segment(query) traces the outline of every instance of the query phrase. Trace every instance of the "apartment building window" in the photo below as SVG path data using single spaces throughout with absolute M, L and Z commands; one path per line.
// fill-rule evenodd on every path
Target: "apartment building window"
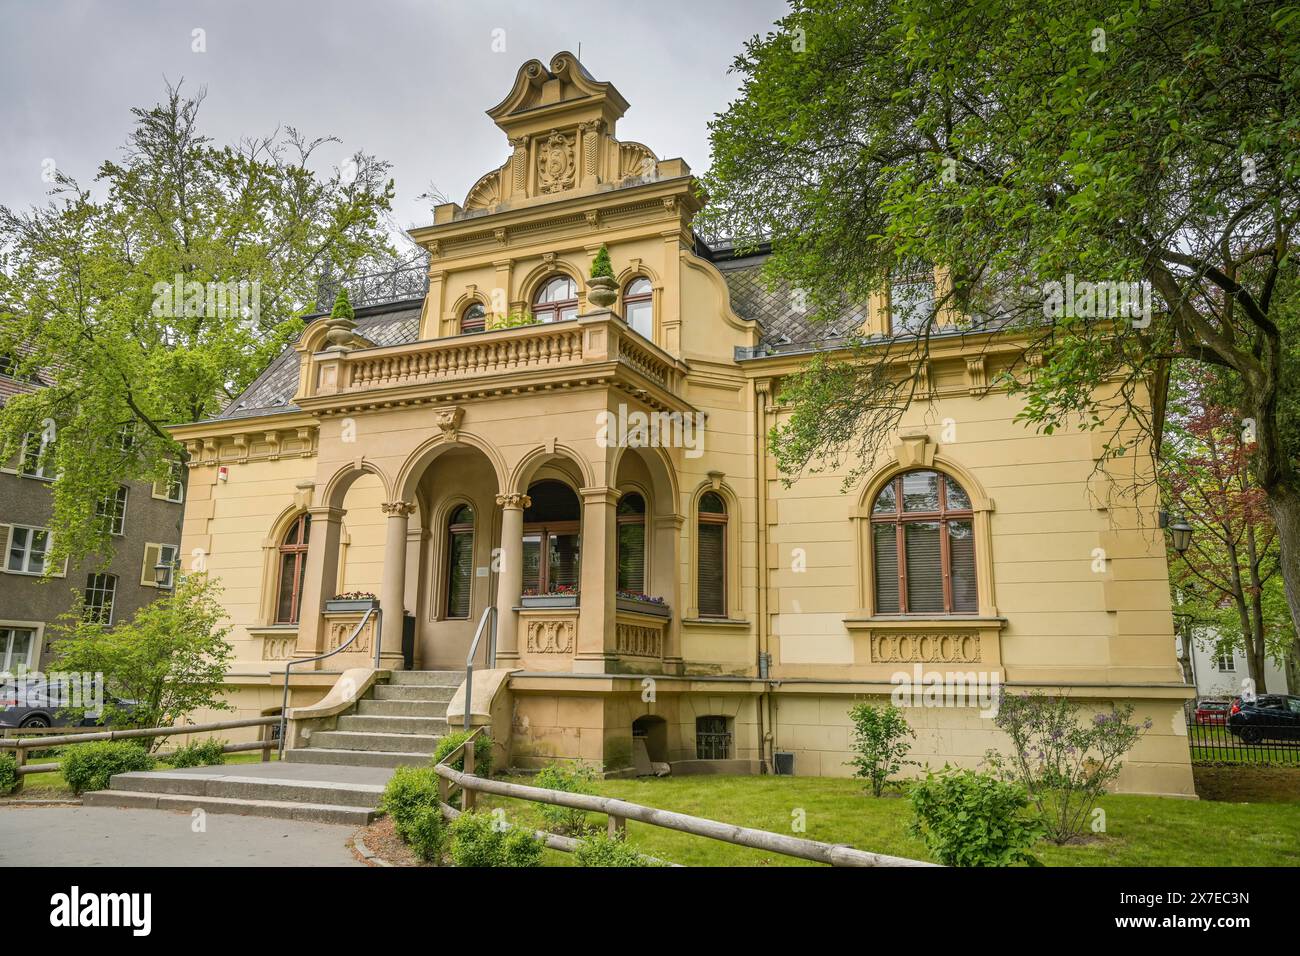
M 95 514 L 106 532 L 113 535 L 121 536 L 124 532 L 124 527 L 128 494 L 128 489 L 124 486 L 120 486 L 117 490 L 101 499 L 97 504 Z
M 528 493 L 531 503 L 524 511 L 523 558 L 523 593 L 528 595 L 539 594 L 576 594 L 578 588 L 580 553 L 580 505 L 576 494 L 564 483 L 554 480 L 545 480 L 530 486 Z
M 1219 654 L 1216 659 L 1216 667 L 1219 672 L 1230 673 L 1235 672 L 1235 655 L 1232 649 Z
M 280 560 L 276 612 L 276 624 L 298 624 L 309 542 L 310 528 L 310 515 L 304 513 L 297 517 L 286 533 L 279 547 Z
M 36 382 L 36 377 L 32 374 L 19 372 L 19 359 L 11 353 L 0 353 L 0 376 L 27 383 Z
M 174 461 L 169 464 L 169 469 L 167 477 L 153 483 L 152 497 L 174 503 L 181 503 L 184 497 L 183 464 L 178 461 Z
M 624 318 L 628 325 L 636 332 L 649 340 L 653 340 L 653 287 L 646 277 L 636 277 L 627 284 L 623 292 Z
M 878 494 L 872 507 L 871 526 L 876 614 L 941 614 L 974 613 L 978 610 L 974 540 L 973 512 L 969 496 L 959 484 L 937 471 L 919 470 L 896 475 Z
M 140 581 L 141 586 L 169 589 L 173 586 L 178 553 L 178 547 L 174 545 L 155 543 L 146 543 Z M 168 570 L 162 583 L 158 584 L 155 568 L 162 563 Z
M 935 287 L 933 271 L 927 270 L 918 270 L 893 276 L 890 282 L 889 305 L 891 331 L 895 334 L 909 333 L 916 334 L 923 330 L 933 314 L 935 306 Z
M 552 322 L 569 320 L 577 318 L 578 304 L 578 290 L 576 282 L 567 276 L 557 276 L 545 282 L 538 290 L 533 301 L 533 316 L 541 322 Z
M 100 573 L 88 575 L 83 604 L 84 618 L 87 622 L 108 625 L 112 624 L 117 583 L 117 576 L 110 574 Z
M 51 477 L 53 451 L 52 442 L 43 440 L 40 435 L 29 433 L 24 435 L 19 473 L 24 477 L 45 479 Z
M 21 668 L 31 668 L 34 664 L 34 654 L 37 644 L 37 633 L 34 628 L 17 626 L 0 626 L 0 673 L 14 673 Z
M 470 617 L 471 603 L 471 592 L 474 572 L 473 557 L 474 527 L 474 511 L 469 505 L 462 505 L 453 511 L 448 520 L 448 549 L 446 617 L 464 619 Z
M 617 589 L 626 591 L 645 592 L 645 549 L 646 505 L 642 495 L 634 491 L 622 495 L 617 508 Z
M 51 539 L 49 532 L 45 529 L 14 525 L 10 531 L 7 565 L 7 570 L 14 573 L 35 574 L 43 573 Z

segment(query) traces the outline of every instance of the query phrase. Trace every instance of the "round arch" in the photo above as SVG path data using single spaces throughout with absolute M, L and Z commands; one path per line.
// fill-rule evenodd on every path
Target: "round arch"
M 507 482 L 501 486 L 503 493 L 526 493 L 528 485 L 540 467 L 552 459 L 562 459 L 571 463 L 577 467 L 581 478 L 581 487 L 592 487 L 595 483 L 595 475 L 592 467 L 585 457 L 571 447 L 557 443 L 553 446 L 539 446 L 526 453 L 516 465 Z
M 437 434 L 424 441 L 408 456 L 399 470 L 395 486 L 400 493 L 397 500 L 412 501 L 418 485 L 426 469 L 436 458 L 450 450 L 459 447 L 470 448 L 482 453 L 491 465 L 499 490 L 504 490 L 507 486 L 503 479 L 506 469 L 496 448 L 489 442 L 476 434 L 462 430 L 457 430 L 455 439 L 442 434 Z
M 378 478 L 383 489 L 385 500 L 392 500 L 392 490 L 393 486 L 388 477 L 379 466 L 365 458 L 361 458 L 347 464 L 338 469 L 327 481 L 322 498 L 322 505 L 341 511 L 348 488 L 363 474 L 372 474 Z
M 608 486 L 615 487 L 621 464 L 626 453 L 630 451 L 637 455 L 646 466 L 653 484 L 651 490 L 658 515 L 677 515 L 680 504 L 680 488 L 677 475 L 670 457 L 664 447 L 654 446 L 634 449 L 624 445 L 614 445 L 607 462 Z
M 539 287 L 546 281 L 558 275 L 563 275 L 573 280 L 577 288 L 580 302 L 585 300 L 587 288 L 583 278 L 583 269 L 573 263 L 557 257 L 555 261 L 542 263 L 525 274 L 519 285 L 520 297 L 527 309 L 531 310 L 534 297 Z

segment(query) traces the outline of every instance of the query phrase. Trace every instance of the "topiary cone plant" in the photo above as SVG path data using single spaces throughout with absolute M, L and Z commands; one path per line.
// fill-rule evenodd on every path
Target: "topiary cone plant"
M 603 309 L 609 308 L 617 300 L 617 285 L 607 246 L 602 244 L 592 263 L 587 298 L 592 304 Z
M 355 321 L 355 313 L 348 296 L 346 286 L 340 285 L 330 316 L 329 328 L 326 337 L 330 344 L 326 350 L 346 350 L 352 345 L 354 337 Z
M 336 319 L 343 319 L 351 321 L 355 319 L 355 313 L 348 296 L 346 286 L 340 285 L 336 298 L 331 311 L 331 318 Z

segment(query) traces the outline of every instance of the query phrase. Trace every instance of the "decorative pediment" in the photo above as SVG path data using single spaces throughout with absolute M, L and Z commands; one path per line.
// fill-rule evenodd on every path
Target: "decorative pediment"
M 595 81 L 572 53 L 561 51 L 552 57 L 549 69 L 536 59 L 530 60 L 520 67 L 513 87 L 507 97 L 486 113 L 499 124 L 512 115 L 579 100 L 594 98 L 607 101 L 621 116 L 629 106 L 612 83 Z

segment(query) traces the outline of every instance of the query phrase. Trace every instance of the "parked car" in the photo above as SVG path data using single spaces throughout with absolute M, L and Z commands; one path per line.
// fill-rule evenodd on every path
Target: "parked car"
M 64 703 L 55 695 L 50 695 L 46 686 L 39 683 L 31 684 L 21 688 L 15 683 L 0 684 L 0 727 L 37 729 L 55 727 L 93 727 L 102 725 L 103 717 L 80 716 L 66 716 L 59 713 Z M 128 711 L 134 707 L 135 702 L 114 698 L 107 698 L 117 706 Z
M 1222 725 L 1226 724 L 1231 702 L 1227 700 L 1217 700 L 1207 699 L 1199 702 L 1195 711 L 1195 723 L 1202 725 Z
M 1246 743 L 1255 743 L 1264 739 L 1285 740 L 1300 740 L 1300 697 L 1276 694 L 1262 694 L 1249 701 L 1238 698 L 1233 699 L 1227 718 L 1227 726 L 1230 732 Z

